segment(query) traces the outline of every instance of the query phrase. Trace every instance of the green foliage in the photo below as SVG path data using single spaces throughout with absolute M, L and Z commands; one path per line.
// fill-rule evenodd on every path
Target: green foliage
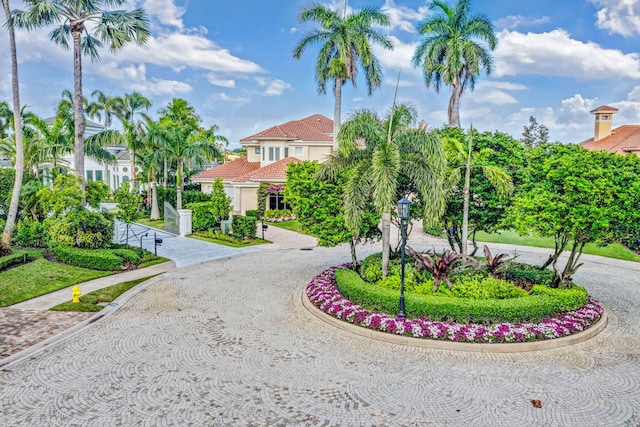
M 0 257 L 0 270 L 4 270 L 7 268 L 17 264 L 24 263 L 27 258 L 27 254 L 24 252 L 15 252 L 7 256 Z
M 46 225 L 42 222 L 25 219 L 23 219 L 16 224 L 12 238 L 12 245 L 20 247 L 37 248 L 44 248 L 48 247 L 49 241 L 49 233 Z
M 272 210 L 266 210 L 263 215 L 264 220 L 265 219 L 271 219 L 290 218 L 293 216 L 292 211 L 288 209 L 276 210 L 278 209 L 274 209 Z
M 5 212 L 8 212 L 11 195 L 15 179 L 15 170 L 12 168 L 0 168 L 0 209 Z
M 210 198 L 211 203 L 213 203 L 214 209 L 213 213 L 217 219 L 216 222 L 217 223 L 228 218 L 228 216 L 232 209 L 231 204 L 231 200 L 226 194 L 223 184 L 222 179 L 216 179 L 212 185 L 212 190 Z
M 29 219 L 38 222 L 43 221 L 46 217 L 48 212 L 44 208 L 39 197 L 39 193 L 44 187 L 40 181 L 35 180 L 33 181 L 25 182 L 21 189 L 19 204 L 19 212 L 22 219 Z
M 223 208 L 220 212 L 220 206 L 213 202 L 199 202 L 197 203 L 191 203 L 186 205 L 187 209 L 193 210 L 192 223 L 193 231 L 206 231 L 220 226 L 220 222 L 227 218 L 229 211 Z
M 171 187 L 165 189 L 165 188 L 159 185 L 156 189 L 160 214 L 160 218 L 164 218 L 164 202 L 167 201 L 175 208 L 177 205 L 177 196 L 176 189 Z M 208 202 L 212 200 L 210 195 L 198 190 L 182 191 L 182 199 L 184 207 L 185 205 L 192 203 Z
M 258 210 L 247 210 L 245 213 L 246 216 L 249 217 L 254 217 L 257 219 L 255 220 L 260 219 Z
M 351 240 L 353 236 L 351 232 L 345 224 L 344 215 L 343 192 L 347 174 L 343 172 L 334 182 L 319 180 L 314 176 L 320 167 L 317 163 L 305 161 L 301 163 L 291 163 L 287 170 L 287 184 L 284 191 L 285 199 L 292 208 L 294 215 L 305 231 L 318 238 L 318 245 L 331 247 Z M 369 210 L 364 215 L 359 234 L 363 239 L 375 239 L 379 234 L 377 226 L 380 217 Z
M 536 289 L 535 293 L 525 297 L 502 299 L 473 299 L 421 294 L 405 292 L 405 300 L 407 317 L 426 317 L 438 321 L 451 321 L 466 323 L 534 322 L 540 321 L 563 312 L 578 309 L 587 302 L 587 293 L 585 289 L 577 286 L 572 288 L 554 290 L 546 287 L 542 290 Z M 367 309 L 393 314 L 398 311 L 399 293 L 394 290 L 373 286 L 365 282 L 354 270 L 341 269 L 335 272 L 338 287 L 343 296 Z
M 123 258 L 115 253 L 111 250 L 103 249 L 90 250 L 61 245 L 53 245 L 51 251 L 58 260 L 64 263 L 80 267 L 88 268 L 93 270 L 108 271 L 120 270 L 123 262 Z
M 85 209 L 73 209 L 61 215 L 55 215 L 46 219 L 44 223 L 48 231 L 51 244 L 73 246 L 80 248 L 97 249 L 108 247 L 113 237 L 113 221 L 108 213 L 103 213 L 91 212 Z
M 240 240 L 247 239 L 255 239 L 257 231 L 256 218 L 239 215 L 234 215 L 232 221 L 232 233 L 236 238 Z
M 100 203 L 108 198 L 110 193 L 110 187 L 102 181 L 85 181 L 86 195 L 86 201 L 88 205 L 96 209 L 99 208 Z
M 51 212 L 55 215 L 61 215 L 65 210 L 76 209 L 83 209 L 82 199 L 81 178 L 74 175 L 58 175 L 55 179 L 53 188 L 43 188 L 36 193 L 45 212 Z
M 426 252 L 426 253 L 419 254 L 410 247 L 406 246 L 406 253 L 414 259 L 417 270 L 420 271 L 426 270 L 433 278 L 433 289 L 437 290 L 442 280 L 448 284 L 450 289 L 454 286 L 450 277 L 455 273 L 468 267 L 477 266 L 477 262 L 468 256 L 447 250 L 441 255 Z
M 124 183 L 114 192 L 114 201 L 118 204 L 116 214 L 115 212 L 115 217 L 129 225 L 137 220 L 141 215 L 143 201 L 142 197 L 136 192 L 131 190 L 129 183 Z
M 551 285 L 553 277 L 553 271 L 546 269 L 540 269 L 539 267 L 526 264 L 510 263 L 507 269 L 501 274 L 505 279 L 523 286 L 527 286 L 533 284 L 537 284 L 549 286 Z

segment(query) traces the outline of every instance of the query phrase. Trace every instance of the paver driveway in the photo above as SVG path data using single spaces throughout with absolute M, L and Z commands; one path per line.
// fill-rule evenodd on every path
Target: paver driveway
M 510 426 L 533 425 L 589 426 L 640 425 L 640 268 L 632 263 L 616 262 L 616 266 L 590 262 L 576 275 L 609 310 L 610 325 L 591 341 L 560 349 L 518 354 L 483 354 L 412 348 L 375 341 L 334 329 L 307 313 L 298 300 L 304 285 L 322 268 L 349 260 L 347 248 L 317 248 L 313 251 L 285 250 L 245 254 L 184 269 L 142 291 L 116 313 L 72 337 L 0 372 L 2 403 L 0 426 L 104 425 L 195 425 L 377 425 Z M 520 254 L 522 261 L 544 256 Z M 532 399 L 541 400 L 542 408 L 533 407 Z

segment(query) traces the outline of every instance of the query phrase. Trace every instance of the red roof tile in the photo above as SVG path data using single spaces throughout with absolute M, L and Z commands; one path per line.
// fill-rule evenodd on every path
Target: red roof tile
M 590 111 L 591 114 L 597 113 L 601 113 L 610 112 L 614 113 L 620 111 L 616 108 L 605 105 L 604 105 Z
M 327 134 L 331 134 L 333 130 L 333 121 L 319 114 L 316 114 L 300 120 L 296 120 L 272 127 L 248 137 L 241 139 L 240 142 L 250 142 L 259 139 L 280 138 L 292 140 L 307 141 L 332 141 L 332 136 Z
M 260 162 L 248 162 L 246 157 L 241 157 L 241 158 L 219 165 L 193 176 L 192 179 L 206 178 L 209 179 L 221 178 L 226 179 L 233 179 L 241 175 L 252 172 L 260 168 Z
M 249 172 L 243 175 L 237 177 L 232 181 L 236 182 L 259 181 L 268 181 L 272 180 L 281 181 L 286 181 L 286 171 L 290 163 L 301 163 L 299 159 L 292 157 L 287 157 L 254 171 Z
M 601 139 L 596 142 L 591 138 L 580 143 L 581 146 L 589 150 L 593 150 L 613 152 L 620 154 L 625 154 L 632 151 L 636 151 L 640 145 L 640 125 L 623 125 L 613 130 L 610 136 Z

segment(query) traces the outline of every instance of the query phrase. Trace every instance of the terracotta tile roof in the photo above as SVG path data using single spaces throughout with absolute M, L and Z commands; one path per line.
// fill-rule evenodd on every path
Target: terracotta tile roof
M 327 134 L 331 134 L 333 129 L 333 121 L 319 114 L 316 114 L 300 120 L 296 120 L 275 126 L 240 140 L 240 142 L 250 142 L 259 139 L 280 138 L 292 140 L 307 141 L 332 141 L 332 136 Z
M 298 159 L 293 157 L 287 157 L 266 166 L 237 177 L 232 181 L 237 182 L 260 181 L 268 181 L 272 180 L 281 181 L 286 181 L 286 171 L 289 164 L 293 162 L 298 163 L 302 162 Z
M 241 158 L 219 165 L 193 176 L 192 179 L 204 178 L 209 179 L 221 178 L 226 179 L 233 179 L 237 177 L 254 171 L 260 168 L 260 162 L 248 162 L 246 157 L 241 157 Z
M 593 150 L 613 152 L 620 154 L 625 154 L 631 151 L 638 151 L 640 144 L 640 125 L 624 125 L 617 128 L 613 129 L 610 136 L 603 138 L 596 142 L 591 138 L 580 143 L 581 146 L 589 150 Z
M 612 112 L 614 113 L 620 111 L 616 108 L 605 105 L 604 105 L 590 111 L 591 114 L 603 112 Z

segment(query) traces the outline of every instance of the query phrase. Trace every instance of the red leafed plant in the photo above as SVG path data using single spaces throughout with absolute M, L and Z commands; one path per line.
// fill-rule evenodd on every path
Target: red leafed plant
M 456 253 L 447 249 L 441 256 L 430 251 L 419 254 L 412 247 L 406 246 L 406 253 L 411 257 L 415 259 L 415 266 L 418 271 L 426 270 L 432 275 L 434 283 L 434 292 L 443 280 L 451 290 L 453 286 L 449 276 L 465 268 L 470 267 L 477 268 L 478 264 L 474 259 L 466 255 Z
M 512 259 L 502 259 L 508 255 L 504 253 L 497 254 L 496 256 L 492 256 L 491 252 L 487 245 L 484 245 L 484 251 L 485 257 L 487 261 L 487 268 L 489 272 L 492 276 L 496 277 L 507 268 L 507 262 Z

